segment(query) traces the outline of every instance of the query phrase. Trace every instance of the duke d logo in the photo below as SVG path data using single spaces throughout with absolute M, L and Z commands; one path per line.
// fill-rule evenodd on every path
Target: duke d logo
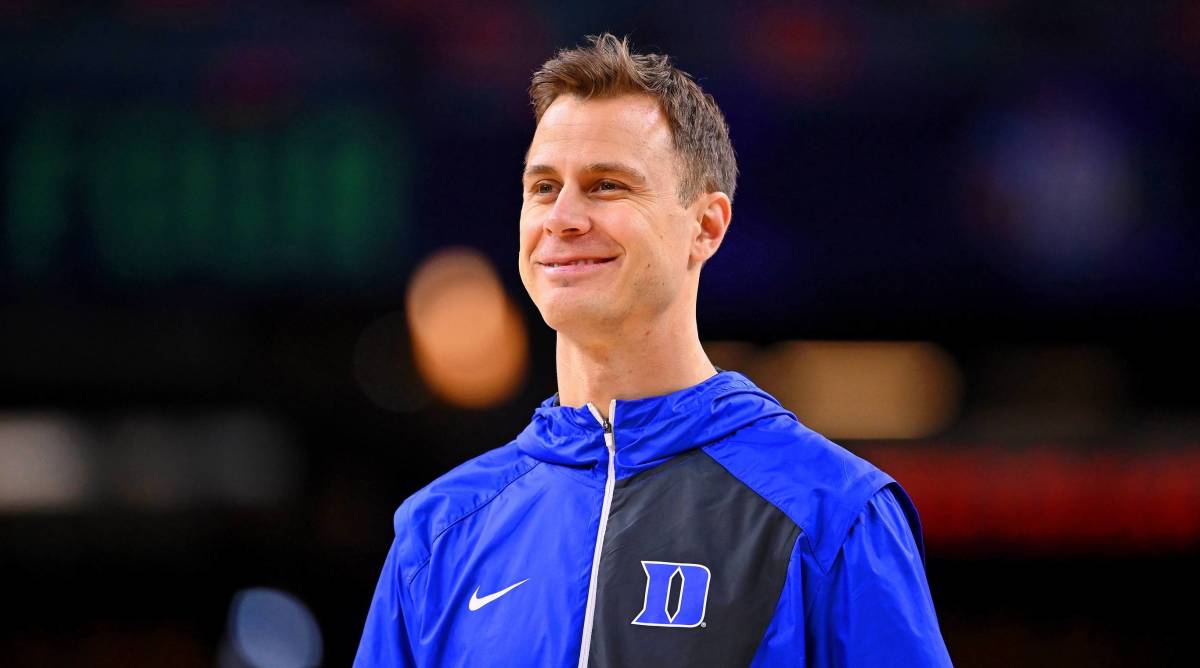
M 711 573 L 706 566 L 697 564 L 651 561 L 641 561 L 647 579 L 643 609 L 631 623 L 635 625 L 686 628 L 701 626 L 704 619 Z M 678 591 L 677 602 L 672 607 L 672 589 Z

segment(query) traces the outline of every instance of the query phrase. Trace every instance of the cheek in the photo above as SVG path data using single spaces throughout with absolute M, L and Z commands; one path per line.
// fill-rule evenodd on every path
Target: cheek
M 646 242 L 654 242 L 643 245 L 637 254 L 636 262 L 631 265 L 636 268 L 635 291 L 657 291 L 674 284 L 682 266 L 677 260 L 679 255 L 676 251 L 674 239 L 649 238 Z
M 655 235 L 651 261 L 655 264 L 655 271 L 660 274 L 667 275 L 673 275 L 687 266 L 690 253 L 690 241 L 684 220 L 671 220 L 665 225 L 659 228 Z
M 540 237 L 541 226 L 531 221 L 529 217 L 523 211 L 519 227 L 519 252 L 522 259 L 528 258 L 532 253 L 536 246 Z

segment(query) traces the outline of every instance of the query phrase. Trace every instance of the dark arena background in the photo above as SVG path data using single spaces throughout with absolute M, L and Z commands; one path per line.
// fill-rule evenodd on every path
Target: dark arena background
M 1200 4 L 951 0 L 905 3 L 610 2 L 570 8 L 555 2 L 242 2 L 203 0 L 78 3 L 18 0 L 0 3 L 0 583 L 0 664 L 7 666 L 334 666 L 350 664 L 392 531 L 391 513 L 405 497 L 458 462 L 509 441 L 555 387 L 553 338 L 524 294 L 516 273 L 520 164 L 534 125 L 525 92 L 531 72 L 556 49 L 603 30 L 630 35 L 636 47 L 670 54 L 714 96 L 727 114 L 742 173 L 730 236 L 701 280 L 700 332 L 716 364 L 750 374 L 810 425 L 894 474 L 914 496 L 925 524 L 928 575 L 950 654 L 960 666 L 1140 666 L 1184 664 L 1194 651 L 1200 519 L 1200 369 L 1195 319 L 1200 290 Z

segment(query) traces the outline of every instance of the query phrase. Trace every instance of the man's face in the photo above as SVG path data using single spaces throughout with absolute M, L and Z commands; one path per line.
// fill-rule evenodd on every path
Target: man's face
M 657 317 L 694 293 L 689 291 L 690 241 L 695 231 L 688 210 L 679 203 L 677 161 L 667 120 L 654 99 L 637 94 L 587 101 L 571 96 L 560 96 L 544 113 L 529 148 L 523 180 L 523 205 L 521 214 L 520 271 L 523 283 L 547 323 L 556 330 L 589 334 L 588 328 L 622 328 L 652 324 Z

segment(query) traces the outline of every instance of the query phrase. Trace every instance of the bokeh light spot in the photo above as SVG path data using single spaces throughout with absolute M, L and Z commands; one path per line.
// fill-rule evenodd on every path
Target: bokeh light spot
M 941 348 L 928 342 L 893 342 L 787 341 L 763 350 L 732 342 L 715 342 L 705 346 L 716 365 L 744 371 L 813 429 L 833 439 L 913 439 L 926 437 L 944 430 L 957 415 L 961 401 L 961 373 L 954 359 Z
M 31 415 L 27 416 L 0 416 L 0 510 L 18 511 L 37 510 L 55 510 L 79 505 L 84 499 L 88 490 L 90 474 L 89 464 L 80 430 L 68 420 L 55 415 Z
M 252 588 L 238 592 L 231 603 L 229 616 L 228 643 L 234 654 L 223 657 L 222 664 L 226 666 L 252 666 L 256 668 L 299 668 L 320 665 L 324 647 L 317 622 L 307 607 L 292 594 L 269 588 Z
M 528 359 L 528 342 L 523 320 L 505 292 L 491 264 L 479 252 L 454 247 L 430 257 L 418 268 L 409 284 L 407 309 L 416 366 L 423 379 L 434 393 L 447 402 L 464 407 L 481 408 L 498 404 L 512 396 L 523 380 Z

